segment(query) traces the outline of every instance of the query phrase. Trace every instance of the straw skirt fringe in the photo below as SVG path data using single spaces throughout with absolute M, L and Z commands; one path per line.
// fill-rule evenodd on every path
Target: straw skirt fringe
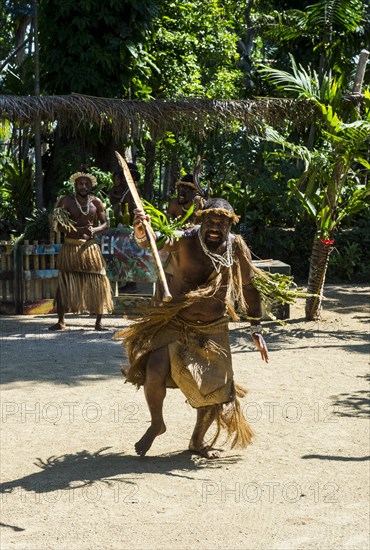
M 167 345 L 169 352 L 171 367 L 171 375 L 166 382 L 167 387 L 179 387 L 192 407 L 199 408 L 213 406 L 215 410 L 216 433 L 211 443 L 213 445 L 219 437 L 223 429 L 226 431 L 226 441 L 230 442 L 232 447 L 245 447 L 252 441 L 253 431 L 244 417 L 238 398 L 246 396 L 247 390 L 234 384 L 227 321 L 226 317 L 208 324 L 190 323 L 176 316 L 158 330 L 158 325 L 150 337 L 149 331 L 145 332 L 145 343 L 143 339 L 143 334 L 139 327 L 134 324 L 118 336 L 124 336 L 124 343 L 127 347 L 131 367 L 122 371 L 127 381 L 139 386 L 145 383 L 145 370 L 148 353 Z
M 81 243 L 77 241 L 66 240 L 61 249 L 58 259 L 58 288 L 59 298 L 66 312 L 81 313 L 88 312 L 96 314 L 110 313 L 113 309 L 112 293 L 110 283 L 106 275 L 105 267 L 106 265 L 99 246 L 96 242 L 92 240 Z

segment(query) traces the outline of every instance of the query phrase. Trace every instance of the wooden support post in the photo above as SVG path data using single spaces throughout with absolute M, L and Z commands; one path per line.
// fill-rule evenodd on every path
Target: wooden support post
M 46 294 L 46 290 L 47 282 L 46 278 L 42 278 L 41 283 L 41 298 L 44 299 L 47 297 Z M 41 270 L 46 270 L 46 256 L 44 252 L 41 256 L 40 260 L 41 266 Z
M 8 300 L 10 301 L 14 301 L 14 274 L 12 278 L 10 278 L 10 274 L 14 272 L 13 260 L 12 249 L 13 251 L 13 246 L 11 243 L 7 243 L 6 248 L 6 270 L 8 274 L 7 286 L 7 290 Z
M 24 250 L 24 271 L 27 272 L 27 275 L 30 275 L 30 255 L 28 254 L 29 242 L 28 240 L 25 240 L 24 243 L 25 246 L 23 250 Z M 29 278 L 27 277 L 24 284 L 25 290 L 25 299 L 27 302 L 31 301 L 31 282 Z
M 5 274 L 6 268 L 6 252 L 5 250 L 2 252 L 0 252 L 0 271 Z M 6 297 L 7 291 L 6 281 L 4 278 L 1 283 L 1 297 L 3 301 L 6 301 L 7 295 Z
M 34 291 L 34 300 L 39 300 L 41 297 L 40 284 L 40 280 L 35 278 L 33 281 Z M 33 255 L 33 270 L 39 270 L 39 257 L 37 253 Z M 33 241 L 33 243 L 35 247 L 37 252 L 38 241 Z
M 50 281 L 50 296 L 51 298 L 55 298 L 56 291 L 57 285 L 57 279 L 53 278 Z M 51 257 L 50 260 L 50 269 L 55 269 L 55 257 Z
M 54 299 L 55 298 L 56 290 L 56 282 L 55 278 L 51 278 L 53 279 L 50 279 L 50 298 Z M 52 270 L 56 269 L 56 254 L 51 254 L 50 257 L 50 269 Z M 54 239 L 54 237 L 51 241 L 51 244 L 55 245 Z M 54 235 L 55 237 L 55 232 Z
M 23 253 L 24 247 L 21 245 L 15 245 L 13 253 L 14 263 L 14 300 L 17 314 L 23 314 L 23 308 L 25 292 L 24 285 L 23 258 L 24 260 Z
M 367 61 L 369 57 L 370 52 L 364 49 L 360 53 L 356 73 L 352 92 L 360 94 L 362 90 L 362 88 L 366 67 Z

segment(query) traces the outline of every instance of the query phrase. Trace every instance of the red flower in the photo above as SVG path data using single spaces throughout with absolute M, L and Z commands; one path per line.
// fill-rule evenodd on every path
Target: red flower
M 323 243 L 326 245 L 333 245 L 334 243 L 334 239 L 326 239 L 322 238 L 321 241 Z

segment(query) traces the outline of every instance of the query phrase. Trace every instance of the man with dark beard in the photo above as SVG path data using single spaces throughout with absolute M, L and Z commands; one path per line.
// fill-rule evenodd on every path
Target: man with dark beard
M 232 447 L 238 446 L 245 447 L 251 440 L 253 433 L 242 412 L 238 398 L 245 395 L 246 391 L 234 383 L 228 332 L 228 316 L 237 321 L 236 304 L 238 311 L 246 311 L 251 325 L 250 330 L 252 338 L 264 361 L 268 362 L 268 352 L 261 330 L 260 321 L 262 314 L 260 295 L 253 285 L 254 270 L 249 250 L 242 238 L 230 233 L 231 226 L 239 220 L 229 203 L 222 199 L 212 198 L 195 215 L 201 224 L 187 231 L 180 239 L 168 239 L 162 249 L 170 253 L 171 260 L 166 269 L 169 289 L 173 298 L 171 302 L 163 302 L 147 309 L 146 315 L 118 334 L 118 338 L 122 337 L 127 351 L 130 367 L 122 371 L 127 380 L 138 387 L 143 385 L 151 417 L 151 425 L 135 446 L 138 455 L 145 456 L 155 438 L 166 431 L 162 411 L 167 387 L 179 387 L 188 401 L 197 411 L 196 424 L 188 448 L 211 460 L 221 455 L 213 446 L 222 428 L 226 431 Z M 134 238 L 140 247 L 148 247 L 143 221 L 150 221 L 150 217 L 140 210 L 135 210 L 134 225 Z M 208 429 L 215 420 L 217 432 L 210 443 L 206 441 L 205 436 Z
M 110 312 L 114 309 L 111 294 L 111 287 L 105 271 L 106 265 L 101 252 L 99 244 L 93 239 L 95 235 L 102 232 L 108 228 L 107 219 L 102 201 L 90 193 L 97 180 L 93 175 L 81 172 L 77 172 L 70 177 L 75 185 L 75 196 L 63 196 L 58 202 L 54 211 L 55 218 L 58 229 L 64 233 L 64 242 L 58 257 L 58 286 L 55 299 L 58 317 L 58 322 L 50 327 L 52 331 L 65 329 L 65 312 L 81 313 L 88 312 L 96 314 L 95 330 L 101 331 L 106 329 L 102 326 L 102 317 L 105 310 Z
M 191 206 L 194 202 L 200 200 L 199 191 L 195 185 L 193 176 L 190 173 L 181 178 L 176 184 L 177 192 L 177 197 L 171 200 L 168 207 L 167 214 L 168 218 L 172 219 L 184 217 Z M 194 219 L 194 213 L 186 220 L 191 223 Z

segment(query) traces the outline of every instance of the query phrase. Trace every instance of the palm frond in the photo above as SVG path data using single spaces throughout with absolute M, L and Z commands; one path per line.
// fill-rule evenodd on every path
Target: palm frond
M 290 9 L 292 10 L 286 10 L 283 14 L 279 11 L 271 11 L 267 16 L 263 14 L 258 14 L 258 22 L 262 32 L 266 37 L 270 37 L 278 44 L 283 44 L 289 41 L 299 38 L 307 32 L 307 13 L 300 10 Z
M 261 65 L 259 71 L 264 77 L 269 82 L 279 90 L 287 91 L 292 93 L 300 99 L 304 98 L 312 100 L 319 100 L 320 96 L 320 85 L 319 78 L 316 72 L 312 71 L 310 67 L 306 70 L 301 65 L 297 65 L 292 54 L 290 56 L 293 73 Z
M 295 158 L 299 159 L 303 161 L 306 169 L 309 164 L 312 160 L 311 151 L 306 147 L 289 141 L 276 130 L 269 126 L 265 126 L 264 135 L 261 139 L 265 139 L 270 142 L 274 143 L 281 146 L 284 151 L 288 151 L 286 156 L 290 158 Z
M 308 25 L 312 28 L 318 28 L 325 32 L 331 32 L 334 27 L 339 31 L 346 31 L 348 32 L 355 31 L 360 24 L 363 16 L 364 3 L 358 0 L 321 0 L 306 8 L 308 20 Z

